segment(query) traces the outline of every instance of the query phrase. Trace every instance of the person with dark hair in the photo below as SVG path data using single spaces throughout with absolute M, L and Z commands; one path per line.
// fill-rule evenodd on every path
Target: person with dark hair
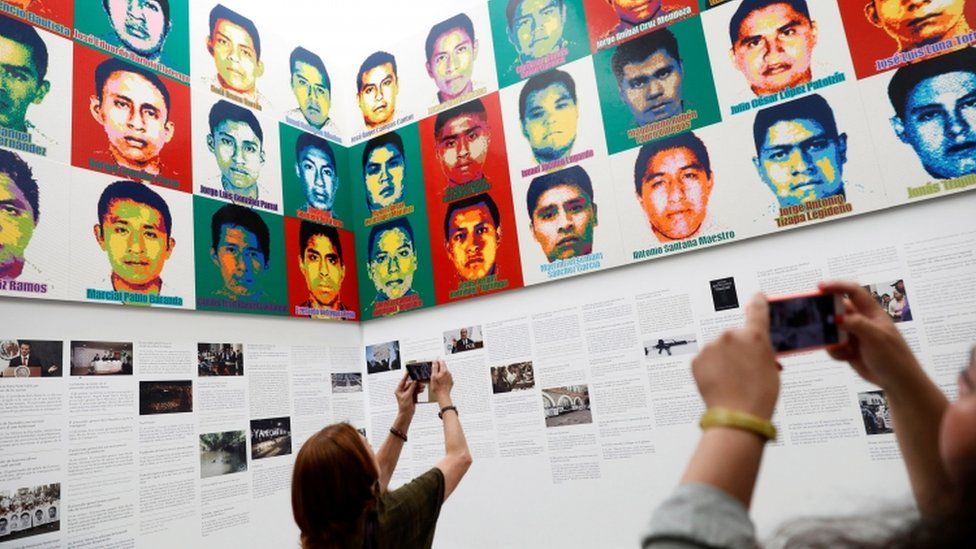
M 32 528 L 31 519 L 29 512 L 24 511 L 20 517 L 20 530 L 27 530 Z
M 509 0 L 506 8 L 507 32 L 509 40 L 515 48 L 518 55 L 516 65 L 544 57 L 570 46 L 564 35 L 567 18 L 567 10 L 564 0 Z
M 377 292 L 374 303 L 402 298 L 406 296 L 417 295 L 412 286 L 413 278 L 418 266 L 418 259 L 413 230 L 407 218 L 403 217 L 375 225 L 371 228 L 368 238 L 367 273 Z
M 329 74 L 321 58 L 316 54 L 300 46 L 294 49 L 290 55 L 289 62 L 291 73 L 291 87 L 299 107 L 286 113 L 286 119 L 297 122 L 304 120 L 312 129 L 337 135 L 338 133 L 334 120 L 330 115 L 331 109 L 331 82 Z
M 396 60 L 393 55 L 383 51 L 378 51 L 369 55 L 360 66 L 357 77 L 357 94 L 359 107 L 363 116 L 363 120 L 367 129 L 372 129 L 394 121 L 395 115 L 396 103 L 399 85 Z
M 9 534 L 8 525 L 8 521 L 5 517 L 0 517 L 0 536 L 5 536 Z
M 232 301 L 259 301 L 266 295 L 263 286 L 265 273 L 270 267 L 270 235 L 268 227 L 259 214 L 248 208 L 234 204 L 226 204 L 216 211 L 211 220 L 211 260 L 219 270 L 224 285 L 215 291 L 215 295 Z
M 593 250 L 594 230 L 598 223 L 597 212 L 592 183 L 586 171 L 578 164 L 561 170 L 536 177 L 530 184 L 526 196 L 526 204 L 533 236 L 540 245 L 543 252 L 549 262 L 591 254 Z
M 38 526 L 42 524 L 43 524 L 44 518 L 43 512 L 41 509 L 37 509 L 34 514 L 34 526 Z
M 437 102 L 440 103 L 457 99 L 473 92 L 476 87 L 472 79 L 473 68 L 478 54 L 478 42 L 476 38 L 473 24 L 469 16 L 462 12 L 434 25 L 430 30 L 425 43 L 426 59 L 426 71 L 437 87 Z
M 260 197 L 258 179 L 266 158 L 263 143 L 264 133 L 256 116 L 248 109 L 221 99 L 211 107 L 208 118 L 210 132 L 206 139 L 208 149 L 214 155 L 220 174 L 220 184 L 223 189 L 238 196 L 256 199 Z
M 335 154 L 330 144 L 325 140 L 312 134 L 300 133 L 296 141 L 295 154 L 296 159 L 295 166 L 296 174 L 303 187 L 307 209 L 314 209 L 330 213 L 335 217 L 334 206 L 340 183 Z
M 172 236 L 172 218 L 170 210 L 164 199 L 149 186 L 133 181 L 118 181 L 106 186 L 98 201 L 98 222 L 93 227 L 93 234 L 100 247 L 107 255 L 112 271 L 110 278 L 111 287 L 117 291 L 135 294 L 156 295 L 165 294 L 161 274 L 166 262 L 170 258 L 176 243 Z
M 229 9 L 221 4 L 217 4 L 210 12 L 209 21 L 209 34 L 207 40 L 207 48 L 214 61 L 217 73 L 215 85 L 239 95 L 246 100 L 263 108 L 267 106 L 267 102 L 257 89 L 257 79 L 264 74 L 264 66 L 261 57 L 261 38 L 253 21 Z
M 461 280 L 477 280 L 497 273 L 496 265 L 497 254 L 502 238 L 502 228 L 499 210 L 494 200 L 486 192 L 451 203 L 445 213 L 444 228 L 445 250 Z
M 714 183 L 707 147 L 692 131 L 645 144 L 640 149 L 634 169 L 634 182 L 636 196 L 656 238 L 661 242 L 687 239 L 699 232 L 707 216 L 709 199 Z
M 833 111 L 825 99 L 817 93 L 760 110 L 754 121 L 753 134 L 757 155 L 752 159 L 760 177 L 777 198 L 780 207 L 795 206 L 833 196 L 845 196 L 843 169 L 847 159 L 847 133 L 839 133 Z
M 435 156 L 440 167 L 446 178 L 448 187 L 463 185 L 484 178 L 484 170 L 488 157 L 489 147 L 491 140 L 491 130 L 483 102 L 479 98 L 441 112 L 437 115 L 434 126 Z
M 440 409 L 439 416 L 443 423 L 445 454 L 432 468 L 397 490 L 388 491 L 388 485 L 395 469 L 416 409 L 416 396 L 425 389 L 424 384 L 411 380 L 405 373 L 395 390 L 398 410 L 382 446 L 374 453 L 365 437 L 347 422 L 330 425 L 309 438 L 296 456 L 292 479 L 292 508 L 295 520 L 301 530 L 301 549 L 322 549 L 338 547 L 405 547 L 423 549 L 431 547 L 441 506 L 456 488 L 473 461 L 451 396 L 453 378 L 444 361 L 436 360 L 431 366 L 430 392 Z
M 899 139 L 913 148 L 923 167 L 934 178 L 945 179 L 976 174 L 976 86 L 976 48 L 969 47 L 920 63 L 911 64 L 897 70 L 888 85 L 888 95 L 896 116 L 891 118 L 892 126 Z
M 120 44 L 130 51 L 149 60 L 159 60 L 167 37 L 172 28 L 169 0 L 102 0 L 102 5 L 116 38 Z
M 28 24 L 4 15 L 0 14 L 0 65 L 3 69 L 0 73 L 0 127 L 30 134 L 32 138 L 36 135 L 40 138 L 31 142 L 49 142 L 51 140 L 39 134 L 33 124 L 26 119 L 28 108 L 32 105 L 41 104 L 50 90 L 50 82 L 46 80 L 48 65 L 48 51 L 45 43 L 35 28 Z
M 865 0 L 864 13 L 869 23 L 885 32 L 895 41 L 899 52 L 903 52 L 951 39 L 965 36 L 973 32 L 966 17 L 966 0 L 943 0 L 934 4 L 929 2 L 919 5 L 901 0 Z
M 335 227 L 316 224 L 304 220 L 300 222 L 299 237 L 299 269 L 305 281 L 308 292 L 308 298 L 300 307 L 317 310 L 344 311 L 348 310 L 341 298 L 341 290 L 345 275 L 345 265 L 339 233 Z M 312 318 L 342 318 L 315 314 Z
M 40 206 L 39 188 L 29 165 L 18 155 L 8 150 L 0 149 L 0 206 L 0 254 L 0 280 L 12 280 L 20 277 L 26 264 L 25 251 L 39 222 L 40 216 Z
M 820 291 L 846 296 L 842 329 L 848 333 L 848 341 L 828 351 L 833 359 L 848 362 L 857 374 L 883 391 L 895 426 L 894 434 L 903 457 L 920 518 L 894 527 L 888 513 L 877 513 L 876 518 L 820 518 L 803 528 L 783 528 L 774 540 L 777 547 L 888 548 L 969 548 L 976 535 L 976 348 L 968 354 L 969 365 L 958 375 L 958 400 L 952 403 L 931 379 L 894 323 L 863 288 L 853 282 L 821 282 Z M 725 333 L 704 348 L 692 362 L 692 371 L 706 407 L 701 423 L 704 430 L 677 489 L 656 509 L 642 544 L 645 549 L 716 547 L 759 547 L 748 512 L 766 441 L 776 440 L 776 429 L 771 421 L 781 388 L 780 375 L 769 334 L 769 309 L 765 298 L 759 294 L 747 305 L 745 326 Z
M 745 77 L 753 93 L 758 96 L 777 93 L 786 89 L 811 82 L 812 76 L 812 54 L 817 42 L 817 23 L 811 19 L 806 0 L 744 0 L 733 14 L 729 26 L 732 60 Z
M 93 157 L 107 163 L 154 176 L 162 174 L 165 168 L 161 155 L 164 148 L 174 137 L 176 129 L 175 124 L 170 118 L 171 99 L 169 91 L 160 77 L 151 71 L 123 60 L 110 57 L 96 67 L 94 77 L 94 88 L 89 100 L 89 112 L 96 122 L 104 128 L 108 143 L 108 151 L 94 151 Z
M 683 95 L 683 67 L 677 40 L 669 29 L 665 28 L 641 36 L 619 45 L 612 55 L 611 62 L 621 99 L 631 112 L 636 124 L 642 126 L 680 114 L 684 110 Z
M 540 164 L 554 161 L 568 157 L 577 137 L 579 110 L 575 83 L 571 75 L 558 69 L 532 76 L 524 85 L 519 96 L 519 117 L 521 124 L 522 133 L 527 139 L 535 159 Z
M 677 8 L 665 5 L 663 0 L 605 0 L 614 11 L 619 20 L 618 24 L 611 28 L 602 36 L 601 40 L 614 37 L 619 33 L 625 32 L 657 18 Z
M 362 158 L 362 168 L 368 209 L 373 212 L 392 205 L 402 200 L 404 195 L 406 160 L 402 138 L 395 132 L 388 132 L 368 141 L 364 148 Z

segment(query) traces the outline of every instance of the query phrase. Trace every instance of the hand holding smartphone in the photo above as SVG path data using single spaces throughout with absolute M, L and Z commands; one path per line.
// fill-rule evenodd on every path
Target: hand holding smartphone
M 406 364 L 407 371 L 410 379 L 420 382 L 429 382 L 432 374 L 432 361 L 424 361 L 422 362 L 414 362 Z
M 770 334 L 773 349 L 778 354 L 790 354 L 798 352 L 835 347 L 847 342 L 847 333 L 839 329 L 837 321 L 839 316 L 843 314 L 844 308 L 842 296 L 835 294 L 826 294 L 819 292 L 804 294 L 769 298 Z

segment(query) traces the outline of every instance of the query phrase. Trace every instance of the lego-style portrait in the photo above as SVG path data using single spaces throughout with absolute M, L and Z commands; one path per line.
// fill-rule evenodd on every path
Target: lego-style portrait
M 425 218 L 417 215 L 400 217 L 374 225 L 357 237 L 360 252 L 357 256 L 363 266 L 360 277 L 360 291 L 364 319 L 390 315 L 432 304 L 433 285 L 429 242 Z
M 323 59 L 317 54 L 299 45 L 293 49 L 289 56 L 290 87 L 296 107 L 284 113 L 286 122 L 308 132 L 336 141 L 340 140 L 340 131 L 332 110 L 332 80 Z
M 208 14 L 205 42 L 205 51 L 209 58 L 209 67 L 201 72 L 211 74 L 203 79 L 205 84 L 212 92 L 257 110 L 266 111 L 271 107 L 269 100 L 261 91 L 259 84 L 265 72 L 265 67 L 262 52 L 261 36 L 254 20 L 221 4 L 216 4 Z M 196 37 L 197 44 L 203 43 L 202 37 Z
M 330 226 L 317 224 L 309 221 L 285 218 L 285 242 L 288 276 L 290 316 L 327 320 L 357 320 L 359 316 L 359 300 L 356 289 L 357 271 L 353 233 Z
M 474 68 L 479 55 L 480 47 L 471 18 L 466 13 L 460 13 L 432 26 L 425 41 L 426 67 L 427 74 L 433 81 L 437 89 L 437 102 L 441 103 L 453 101 L 473 94 L 476 88 L 473 78 Z
M 280 125 L 280 140 L 282 154 L 282 181 L 285 205 L 285 212 L 289 215 L 323 224 L 341 227 L 350 222 L 350 188 L 352 184 L 349 180 L 346 149 L 339 145 L 334 145 L 318 135 L 304 132 L 286 125 Z
M 540 176 L 532 180 L 526 194 L 526 209 L 531 220 L 529 226 L 532 237 L 538 244 L 548 262 L 588 255 L 593 252 L 594 232 L 598 222 L 598 209 L 590 176 L 581 166 L 574 166 L 563 170 Z
M 362 184 L 365 191 L 367 208 L 371 212 L 376 212 L 392 206 L 403 201 L 407 182 L 407 159 L 403 140 L 397 132 L 390 132 L 367 142 L 364 147 L 361 160 L 362 174 Z
M 360 65 L 357 75 L 357 100 L 365 129 L 370 130 L 395 122 L 397 115 L 397 100 L 399 93 L 399 86 L 397 62 L 393 54 L 383 51 L 378 51 L 369 55 Z
M 619 44 L 625 41 L 658 28 L 666 26 L 678 20 L 698 14 L 699 10 L 699 0 L 584 0 L 591 51 L 595 51 Z
M 74 26 L 74 8 L 75 0 L 6 0 L 0 4 L 0 9 L 4 14 L 12 16 L 28 22 L 33 21 L 35 25 L 70 39 Z

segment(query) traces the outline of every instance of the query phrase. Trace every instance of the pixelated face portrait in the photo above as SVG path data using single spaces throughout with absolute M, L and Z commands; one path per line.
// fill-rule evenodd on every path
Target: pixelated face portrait
M 417 258 L 411 237 L 399 226 L 378 233 L 370 251 L 368 270 L 369 276 L 377 291 L 388 299 L 395 299 L 405 296 L 412 288 L 413 277 L 417 268 Z
M 525 115 L 522 121 L 522 133 L 527 139 L 537 161 L 541 163 L 557 160 L 568 156 L 576 140 L 579 117 L 577 101 L 563 83 L 555 82 L 542 89 L 530 93 L 526 99 Z
M 473 280 L 480 279 L 494 272 L 496 259 L 501 237 L 501 228 L 497 226 L 486 203 L 482 202 L 449 212 L 447 237 L 447 252 L 459 276 L 464 280 Z
M 953 71 L 934 76 L 921 81 L 908 94 L 903 119 L 896 116 L 892 118 L 892 124 L 899 138 L 914 149 L 926 171 L 935 178 L 953 178 L 968 174 L 976 174 L 976 66 L 972 71 Z
M 903 51 L 963 34 L 969 30 L 965 17 L 966 0 L 928 0 L 919 2 L 900 0 L 867 0 L 864 11 L 869 22 L 884 31 L 896 41 L 899 46 L 899 51 Z
M 327 152 L 312 146 L 302 149 L 296 165 L 296 172 L 303 185 L 307 202 L 310 207 L 325 211 L 331 211 L 334 205 L 339 181 L 334 162 Z
M 168 0 L 104 0 L 103 4 L 115 33 L 126 48 L 144 57 L 153 58 L 157 56 L 161 50 L 170 28 Z
M 291 86 L 301 111 L 307 122 L 315 128 L 320 128 L 328 121 L 331 107 L 331 93 L 325 82 L 324 76 L 317 67 L 301 61 L 296 61 L 293 67 Z
M 597 208 L 588 195 L 575 185 L 569 183 L 551 187 L 541 194 L 531 215 L 530 225 L 534 237 L 540 245 L 549 262 L 590 254 L 592 252 L 594 229 L 597 224 Z
M 41 104 L 50 89 L 50 83 L 41 76 L 34 60 L 34 52 L 32 47 L 0 35 L 0 126 L 22 132 L 27 132 L 26 119 L 28 108 L 32 105 Z
M 817 39 L 817 26 L 805 15 L 798 12 L 788 3 L 775 3 L 752 11 L 743 20 L 738 30 L 738 36 L 731 50 L 732 59 L 739 71 L 743 73 L 755 95 L 772 94 L 810 81 L 812 55 Z
M 25 261 L 24 254 L 36 228 L 39 213 L 36 209 L 36 195 L 32 201 L 8 173 L 0 171 L 0 279 L 14 279 L 21 274 Z M 36 190 L 36 182 L 31 186 Z
M 92 116 L 103 128 L 106 134 L 110 153 L 120 165 L 155 175 L 159 173 L 160 154 L 165 146 L 174 137 L 175 125 L 170 119 L 164 94 L 156 85 L 141 74 L 120 70 L 111 73 L 105 81 L 100 96 L 96 93 L 90 97 L 89 109 Z
M 100 247 L 107 255 L 113 274 L 113 283 L 121 282 L 128 291 L 149 292 L 154 285 L 158 285 L 164 265 L 171 255 L 175 244 L 161 212 L 152 206 L 129 199 L 111 201 L 105 214 L 93 228 L 95 237 Z M 120 289 L 116 283 L 116 289 Z
M 661 12 L 663 0 L 607 0 L 609 4 L 613 7 L 619 19 L 623 22 L 630 25 L 636 25 L 648 21 L 657 16 Z
M 484 177 L 484 167 L 487 160 L 491 135 L 487 121 L 483 115 L 472 113 L 463 113 L 447 121 L 436 136 L 436 157 L 443 172 L 451 185 L 462 185 Z
M 434 40 L 432 52 L 426 66 L 427 73 L 434 81 L 442 100 L 447 101 L 461 96 L 473 90 L 472 77 L 475 60 L 477 56 L 478 45 L 464 29 L 457 27 L 443 33 Z
M 261 140 L 247 122 L 234 120 L 224 120 L 215 127 L 213 133 L 207 136 L 207 146 L 214 155 L 221 174 L 221 182 L 226 189 L 243 194 L 255 193 L 260 172 L 265 162 L 265 154 Z
M 644 167 L 638 200 L 654 232 L 661 239 L 676 240 L 688 238 L 697 232 L 705 218 L 709 199 L 713 184 L 713 176 L 693 151 L 686 147 L 677 147 L 663 150 L 653 155 Z
M 299 268 L 305 280 L 310 296 L 316 304 L 329 308 L 336 308 L 340 301 L 340 291 L 345 275 L 344 263 L 332 241 L 329 237 L 323 234 L 314 234 L 307 241 L 299 261 Z
M 55 519 L 57 515 L 57 511 L 55 507 L 51 507 L 49 510 L 49 519 Z
M 371 151 L 364 167 L 364 178 L 367 194 L 367 200 L 371 210 L 377 210 L 391 205 L 402 200 L 404 192 L 405 160 L 401 151 L 391 144 L 387 144 L 376 148 Z
M 383 63 L 364 72 L 361 79 L 358 95 L 359 106 L 363 115 L 365 126 L 372 128 L 392 121 L 395 113 L 398 90 L 398 79 L 391 63 Z
M 43 519 L 43 513 L 40 509 L 35 512 L 35 522 L 38 523 L 42 521 Z
M 249 94 L 255 91 L 257 79 L 263 75 L 264 69 L 263 63 L 258 57 L 253 38 L 246 29 L 225 19 L 218 19 L 207 41 L 207 48 L 213 57 L 219 80 L 222 86 L 238 93 Z
M 562 0 L 521 0 L 516 7 L 513 19 L 508 30 L 509 39 L 523 59 L 538 59 L 556 51 L 564 44 L 563 36 L 566 19 L 566 9 Z
M 629 108 L 638 126 L 642 126 L 657 121 L 666 119 L 681 113 L 683 109 L 683 69 L 680 61 L 671 56 L 666 50 L 660 49 L 653 52 L 641 62 L 627 63 L 622 67 L 622 78 L 618 80 L 618 87 L 621 99 Z
M 775 122 L 767 131 L 758 156 L 754 161 L 761 178 L 776 196 L 781 207 L 793 206 L 844 193 L 843 167 L 846 162 L 846 135 L 830 136 L 820 122 L 812 119 L 794 119 Z
M 269 267 L 268 261 L 260 245 L 257 235 L 244 227 L 237 225 L 225 224 L 220 227 L 219 239 L 216 251 L 211 249 L 211 259 L 220 271 L 224 286 L 224 291 L 234 296 L 244 298 L 253 296 L 259 293 L 261 289 L 261 284 L 264 273 Z

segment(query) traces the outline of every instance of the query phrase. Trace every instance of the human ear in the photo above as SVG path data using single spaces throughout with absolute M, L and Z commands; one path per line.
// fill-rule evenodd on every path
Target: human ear
M 93 233 L 99 246 L 103 250 L 105 250 L 104 233 L 100 224 L 93 225 Z
M 895 133 L 902 142 L 910 145 L 912 144 L 908 138 L 906 134 L 906 130 L 903 121 L 897 115 L 890 118 L 890 122 Z
M 864 12 L 865 16 L 869 23 L 876 27 L 880 28 L 882 27 L 880 19 L 878 15 L 877 10 L 874 4 L 874 0 L 869 0 L 864 7 Z

